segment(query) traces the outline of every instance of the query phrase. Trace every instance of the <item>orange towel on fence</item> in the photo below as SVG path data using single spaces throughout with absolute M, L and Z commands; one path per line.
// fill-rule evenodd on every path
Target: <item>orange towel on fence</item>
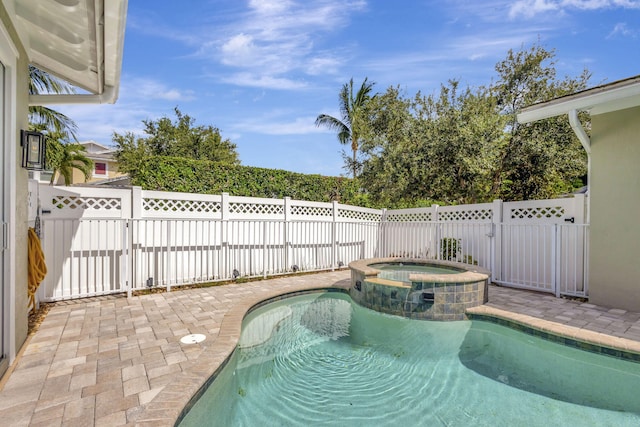
M 34 228 L 29 228 L 28 233 L 28 285 L 29 307 L 31 307 L 31 311 L 35 311 L 36 307 L 35 298 L 35 294 L 40 284 L 44 278 L 47 272 L 45 261 L 39 238 L 35 232 Z

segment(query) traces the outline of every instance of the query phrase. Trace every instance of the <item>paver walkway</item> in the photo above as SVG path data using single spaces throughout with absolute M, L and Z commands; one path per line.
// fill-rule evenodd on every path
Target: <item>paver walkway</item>
M 329 287 L 348 287 L 350 271 L 343 271 L 278 278 L 264 281 L 176 291 L 126 298 L 121 296 L 101 297 L 55 304 L 37 332 L 30 338 L 10 375 L 3 379 L 0 394 L 0 424 L 11 426 L 172 425 L 189 398 L 228 356 L 238 341 L 242 318 L 250 307 L 260 301 L 286 293 Z M 490 286 L 488 308 L 505 311 L 522 319 L 542 319 L 564 328 L 603 333 L 608 337 L 619 337 L 640 346 L 640 313 L 633 313 L 526 291 Z M 208 338 L 200 344 L 180 344 L 180 337 L 193 333 L 202 333 Z

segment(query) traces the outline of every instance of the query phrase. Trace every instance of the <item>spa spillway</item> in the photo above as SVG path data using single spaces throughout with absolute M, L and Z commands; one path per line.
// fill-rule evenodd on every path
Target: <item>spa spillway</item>
M 461 320 L 466 318 L 465 311 L 469 308 L 481 305 L 488 301 L 488 285 L 490 272 L 474 265 L 443 261 L 396 258 L 376 258 L 355 261 L 350 263 L 351 279 L 350 297 L 357 303 L 365 307 L 381 312 L 415 319 L 432 320 Z

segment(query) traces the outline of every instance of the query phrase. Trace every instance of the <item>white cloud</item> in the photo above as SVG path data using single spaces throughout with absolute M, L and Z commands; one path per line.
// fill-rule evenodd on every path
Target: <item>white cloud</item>
M 222 33 L 226 35 L 216 43 L 203 43 L 199 53 L 217 60 L 226 65 L 240 69 L 240 73 L 224 80 L 238 85 L 255 86 L 279 89 L 297 89 L 307 86 L 296 82 L 292 75 L 317 75 L 321 73 L 337 73 L 342 63 L 342 51 L 317 51 L 325 34 L 331 33 L 347 25 L 351 14 L 362 10 L 367 6 L 364 0 L 345 1 L 333 0 L 290 1 L 270 0 L 249 0 L 249 12 L 228 24 Z
M 121 134 L 128 132 L 132 132 L 138 134 L 142 134 L 142 120 L 149 118 L 150 114 L 148 110 L 140 105 L 125 104 L 120 101 L 114 105 L 64 105 L 55 108 L 74 120 L 78 126 L 78 138 L 81 140 L 92 140 L 105 145 L 112 145 L 112 136 L 114 132 Z
M 341 62 L 338 58 L 330 56 L 318 56 L 309 59 L 306 64 L 306 73 L 310 75 L 316 75 L 337 74 L 340 66 Z
M 632 9 L 640 9 L 640 1 L 636 0 L 518 0 L 512 4 L 509 10 L 509 17 L 513 19 L 522 16 L 526 18 L 530 18 L 536 15 L 548 12 L 564 13 L 568 10 L 574 9 L 579 10 L 593 10 L 619 8 Z
M 308 85 L 304 82 L 282 77 L 273 76 L 248 73 L 237 73 L 222 78 L 222 81 L 226 83 L 242 86 L 283 90 L 296 90 L 305 88 Z
M 278 15 L 284 13 L 287 9 L 291 7 L 292 3 L 291 1 L 281 0 L 249 0 L 249 6 L 253 9 L 262 14 L 269 15 Z
M 608 38 L 613 38 L 617 36 L 634 38 L 638 36 L 639 31 L 631 28 L 625 23 L 617 23 L 607 37 Z
M 130 96 L 136 96 L 140 98 L 176 101 L 189 101 L 195 99 L 194 92 L 191 90 L 182 91 L 178 89 L 168 87 L 163 83 L 152 79 L 140 78 L 129 79 L 123 78 L 121 86 L 121 93 L 126 93 Z
M 509 17 L 513 19 L 518 16 L 523 16 L 526 18 L 530 18 L 538 14 L 551 11 L 558 10 L 560 6 L 555 0 L 521 0 L 515 2 L 511 7 L 509 11 Z
M 121 134 L 132 132 L 137 135 L 143 135 L 143 120 L 154 119 L 167 115 L 172 116 L 171 109 L 180 101 L 187 101 L 195 98 L 193 90 L 181 90 L 169 87 L 163 83 L 152 79 L 132 77 L 124 74 L 121 81 L 118 101 L 114 105 L 106 104 L 61 105 L 55 108 L 74 120 L 78 126 L 78 139 L 83 140 L 94 140 L 102 144 L 110 145 L 112 141 L 112 136 L 114 132 Z
M 253 37 L 242 33 L 241 33 L 231 38 L 225 43 L 221 47 L 223 54 L 222 62 L 227 65 L 240 66 L 249 66 L 256 55 L 256 48 L 253 42 Z
M 245 120 L 234 124 L 234 128 L 240 129 L 244 132 L 252 132 L 269 135 L 300 135 L 320 133 L 326 132 L 326 130 L 315 126 L 315 116 L 297 117 L 292 120 L 281 120 L 282 113 L 276 113 L 274 114 L 268 114 L 262 117 Z

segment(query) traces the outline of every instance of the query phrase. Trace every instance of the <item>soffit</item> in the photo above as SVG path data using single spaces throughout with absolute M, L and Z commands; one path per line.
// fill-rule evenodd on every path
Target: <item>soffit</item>
M 30 63 L 41 69 L 51 73 L 93 94 L 101 95 L 106 87 L 118 89 L 122 62 L 127 0 L 2 0 L 28 54 Z

